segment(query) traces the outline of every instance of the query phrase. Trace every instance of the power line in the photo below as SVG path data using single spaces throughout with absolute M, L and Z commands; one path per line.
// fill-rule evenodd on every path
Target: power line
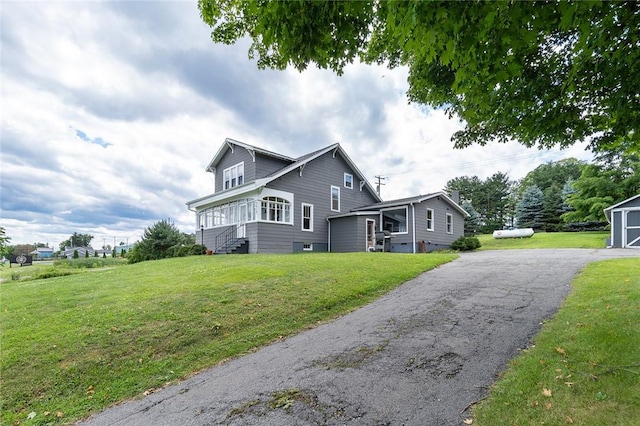
M 376 191 L 379 196 L 380 196 L 381 192 L 381 185 L 386 185 L 380 181 L 386 179 L 386 177 L 380 176 L 379 175 L 374 178 L 377 179 Z

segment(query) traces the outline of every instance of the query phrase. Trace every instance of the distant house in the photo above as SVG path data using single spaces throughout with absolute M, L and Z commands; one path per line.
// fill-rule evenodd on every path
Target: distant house
M 33 251 L 29 253 L 29 254 L 33 256 L 34 259 L 40 260 L 45 259 L 49 259 L 54 257 L 54 249 L 49 247 L 38 247 Z
M 90 257 L 94 257 L 96 251 L 90 246 L 85 247 L 66 247 L 61 251 L 60 256 L 63 258 L 73 258 L 74 251 L 78 250 L 78 256 L 81 258 L 86 257 L 86 253 L 88 252 Z
M 608 244 L 609 247 L 618 248 L 640 248 L 640 194 L 637 195 L 611 206 L 604 210 L 605 215 L 611 226 L 611 235 Z
M 383 201 L 341 146 L 334 144 L 297 158 L 293 158 L 230 139 L 226 139 L 205 170 L 215 175 L 215 193 L 186 202 L 187 206 L 196 215 L 196 243 L 202 242 L 210 250 L 220 253 L 277 253 L 327 251 L 342 252 L 365 251 L 417 252 L 445 248 L 462 235 L 464 219 L 467 215 L 457 202 L 441 192 L 392 201 Z

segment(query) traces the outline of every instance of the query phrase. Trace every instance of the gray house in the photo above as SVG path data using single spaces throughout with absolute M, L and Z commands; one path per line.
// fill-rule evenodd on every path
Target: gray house
M 616 248 L 640 248 L 640 193 L 626 200 L 611 206 L 604 210 L 607 219 L 611 225 L 611 236 L 608 246 Z
M 215 175 L 215 193 L 187 202 L 187 207 L 196 214 L 196 241 L 215 253 L 284 253 L 310 251 L 325 251 L 345 252 L 378 250 L 411 253 L 444 248 L 463 234 L 463 223 L 466 213 L 455 201 L 443 193 L 439 193 L 384 202 L 338 143 L 297 158 L 292 158 L 227 138 L 205 170 Z

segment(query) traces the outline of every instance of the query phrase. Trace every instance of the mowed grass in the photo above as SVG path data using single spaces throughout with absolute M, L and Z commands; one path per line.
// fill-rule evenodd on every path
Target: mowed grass
M 550 248 L 605 248 L 605 242 L 606 238 L 610 237 L 610 232 L 556 232 L 552 233 L 536 232 L 531 238 L 511 238 L 495 239 L 491 234 L 477 235 L 482 245 L 480 250 L 509 249 L 527 249 Z
M 625 258 L 592 263 L 574 280 L 572 292 L 553 319 L 545 324 L 535 339 L 535 345 L 511 362 L 510 366 L 490 392 L 490 396 L 474 408 L 475 424 L 483 426 L 504 425 L 640 425 L 640 258 Z
M 407 255 L 383 253 L 360 253 L 338 254 L 319 254 L 210 256 L 199 256 L 140 263 L 106 270 L 33 281 L 6 281 L 0 284 L 1 358 L 1 424 L 40 424 L 70 423 L 124 399 L 138 397 L 231 357 L 237 356 L 345 313 L 365 304 L 423 272 L 455 258 L 454 254 Z

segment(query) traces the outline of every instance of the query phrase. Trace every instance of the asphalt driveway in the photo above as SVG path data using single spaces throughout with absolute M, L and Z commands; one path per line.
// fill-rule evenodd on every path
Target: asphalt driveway
M 341 318 L 216 367 L 140 400 L 127 402 L 103 412 L 82 423 L 88 425 L 436 425 L 459 425 L 470 415 L 469 405 L 483 397 L 509 360 L 529 344 L 545 319 L 553 315 L 570 290 L 569 283 L 584 265 L 592 261 L 614 257 L 632 256 L 640 258 L 640 250 L 560 250 L 487 251 L 464 254 L 457 260 L 413 279 L 375 302 Z

